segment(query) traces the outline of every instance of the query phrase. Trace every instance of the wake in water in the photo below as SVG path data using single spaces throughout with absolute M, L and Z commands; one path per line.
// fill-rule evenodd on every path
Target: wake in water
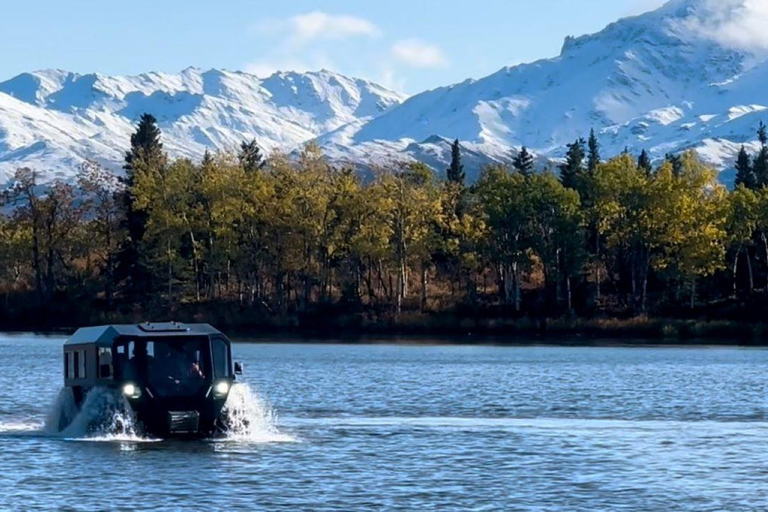
M 222 413 L 224 435 L 226 440 L 257 443 L 292 442 L 296 440 L 291 436 L 280 432 L 278 428 L 275 414 L 265 401 L 246 384 L 236 383 L 231 389 Z
M 119 391 L 105 388 L 97 388 L 88 393 L 82 406 L 78 411 L 70 388 L 64 388 L 60 393 L 51 412 L 45 422 L 44 433 L 51 435 L 56 435 L 67 438 L 90 440 L 123 441 L 141 442 L 154 440 L 143 436 L 139 425 L 128 403 Z
M 118 390 L 97 388 L 88 393 L 81 408 L 77 407 L 71 389 L 65 387 L 60 392 L 42 427 L 38 424 L 29 422 L 0 424 L 0 432 L 36 433 L 46 435 L 86 441 L 153 442 L 160 440 L 145 435 L 128 402 Z M 221 417 L 221 436 L 226 441 L 250 443 L 275 443 L 296 441 L 292 436 L 282 433 L 278 428 L 275 414 L 265 401 L 246 384 L 236 383 L 231 389 Z

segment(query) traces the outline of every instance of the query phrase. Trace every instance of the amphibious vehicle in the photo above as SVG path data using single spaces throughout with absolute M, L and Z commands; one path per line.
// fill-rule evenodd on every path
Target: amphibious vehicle
M 81 407 L 88 393 L 95 388 L 108 388 L 124 396 L 144 431 L 149 434 L 160 436 L 211 436 L 223 429 L 226 420 L 222 416 L 222 410 L 236 376 L 242 374 L 242 366 L 238 363 L 232 364 L 230 340 L 222 333 L 208 324 L 146 323 L 135 325 L 112 325 L 81 328 L 64 344 L 64 380 L 66 388 L 70 388 L 77 408 Z

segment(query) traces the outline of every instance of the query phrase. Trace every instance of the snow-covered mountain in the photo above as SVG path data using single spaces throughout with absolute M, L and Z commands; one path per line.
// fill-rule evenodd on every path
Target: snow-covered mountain
M 255 135 L 266 149 L 293 150 L 308 140 L 317 139 L 331 158 L 364 166 L 414 158 L 440 169 L 448 162 L 450 139 L 461 138 L 469 176 L 487 162 L 509 162 L 520 146 L 527 145 L 543 159 L 561 157 L 566 144 L 596 128 L 606 156 L 617 154 L 627 147 L 636 152 L 647 148 L 656 159 L 667 153 L 695 147 L 707 161 L 721 169 L 729 169 L 741 143 L 753 145 L 759 120 L 768 120 L 768 35 L 768 11 L 763 0 L 673 0 L 655 11 L 617 21 L 596 34 L 567 39 L 559 57 L 503 69 L 487 77 L 433 90 L 409 98 L 372 83 L 324 71 L 316 73 L 280 73 L 263 80 L 244 73 L 190 69 L 177 74 L 151 73 L 134 77 L 110 77 L 49 71 L 21 75 L 0 85 L 0 181 L 19 165 L 30 165 L 66 176 L 83 158 L 93 158 L 118 168 L 136 118 L 147 110 L 159 119 L 167 148 L 173 155 L 200 157 L 206 148 L 228 149 Z
M 189 68 L 178 74 L 149 73 L 131 77 L 112 77 L 95 74 L 83 75 L 54 70 L 26 73 L 0 84 L 0 184 L 19 166 L 30 166 L 49 172 L 48 177 L 70 178 L 84 159 L 94 159 L 109 167 L 119 169 L 137 119 L 146 111 L 156 116 L 163 132 L 165 147 L 172 155 L 200 158 L 206 149 L 234 149 L 241 141 L 255 137 L 266 150 L 280 149 L 290 151 L 308 141 L 351 123 L 363 123 L 401 103 L 406 97 L 365 80 L 353 79 L 327 71 L 307 73 L 278 73 L 264 79 L 245 73 Z
M 416 95 L 399 107 L 375 119 L 349 137 L 352 146 L 365 147 L 383 139 L 399 149 L 439 134 L 471 142 L 474 150 L 501 159 L 523 144 L 546 156 L 560 157 L 566 144 L 586 135 L 593 126 L 599 134 L 605 155 L 618 155 L 626 146 L 637 152 L 647 148 L 655 159 L 681 149 L 696 148 L 706 160 L 721 169 L 729 168 L 741 143 L 753 141 L 759 120 L 766 119 L 768 72 L 768 38 L 751 38 L 746 26 L 741 38 L 729 38 L 749 16 L 760 16 L 768 22 L 764 3 L 750 0 L 674 0 L 658 10 L 616 22 L 597 34 L 566 39 L 560 57 L 507 68 L 480 80 L 473 80 Z

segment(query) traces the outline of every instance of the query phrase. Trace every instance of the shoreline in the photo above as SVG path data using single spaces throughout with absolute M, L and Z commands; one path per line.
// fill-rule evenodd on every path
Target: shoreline
M 640 317 L 627 319 L 607 318 L 592 319 L 566 318 L 533 321 L 526 318 L 514 321 L 497 319 L 469 322 L 465 319 L 454 318 L 450 321 L 426 322 L 400 321 L 372 323 L 368 325 L 291 325 L 272 323 L 267 325 L 222 322 L 212 318 L 175 319 L 184 322 L 199 322 L 210 323 L 225 332 L 233 341 L 253 343 L 314 343 L 374 345 L 379 344 L 416 345 L 540 346 L 609 347 L 706 347 L 768 347 L 768 324 L 732 321 L 665 319 Z M 0 324 L 0 332 L 10 335 L 68 336 L 80 326 L 61 326 L 6 325 Z M 113 323 L 132 323 L 136 320 L 116 319 Z

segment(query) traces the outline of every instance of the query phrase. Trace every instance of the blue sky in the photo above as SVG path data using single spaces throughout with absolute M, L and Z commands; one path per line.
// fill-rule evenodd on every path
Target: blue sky
M 149 71 L 176 72 L 189 66 L 246 70 L 262 75 L 277 69 L 331 69 L 345 74 L 367 78 L 410 93 L 486 75 L 508 65 L 557 55 L 565 36 L 595 32 L 616 19 L 658 7 L 664 0 L 439 0 L 288 0 L 267 2 L 259 0 L 133 0 L 119 3 L 105 0 L 31 0 L 5 3 L 0 9 L 0 81 L 22 72 L 47 68 L 59 68 L 83 73 L 134 74 Z

